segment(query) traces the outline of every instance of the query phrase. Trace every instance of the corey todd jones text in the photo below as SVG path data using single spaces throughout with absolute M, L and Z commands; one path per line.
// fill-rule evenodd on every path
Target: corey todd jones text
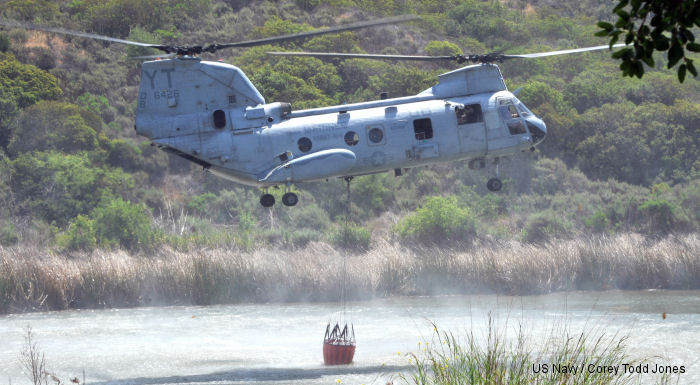
M 624 374 L 682 374 L 686 372 L 685 365 L 663 365 L 651 363 L 629 364 L 625 363 L 617 365 L 602 365 L 590 363 L 576 364 L 544 363 L 542 364 L 532 364 L 532 369 L 534 373 L 541 373 L 545 374 L 550 373 L 579 375 L 577 374 L 591 373 L 619 375 Z

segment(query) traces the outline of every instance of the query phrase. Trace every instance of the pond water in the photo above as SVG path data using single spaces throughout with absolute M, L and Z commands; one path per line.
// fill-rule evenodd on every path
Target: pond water
M 460 337 L 472 332 L 478 339 L 486 336 L 490 319 L 500 333 L 514 338 L 521 331 L 534 346 L 547 338 L 586 333 L 590 335 L 628 336 L 628 354 L 636 358 L 654 358 L 671 365 L 683 366 L 685 373 L 678 376 L 679 384 L 700 384 L 700 291 L 609 291 L 605 292 L 574 292 L 522 297 L 489 295 L 393 298 L 350 303 L 345 310 L 345 317 L 353 322 L 357 339 L 354 364 L 330 368 L 323 364 L 322 341 L 327 322 L 342 314 L 337 303 L 247 304 L 201 307 L 188 306 L 33 313 L 0 316 L 0 385 L 30 383 L 19 360 L 28 324 L 32 328 L 35 339 L 45 356 L 47 368 L 64 381 L 74 377 L 91 384 L 333 384 L 386 384 L 389 380 L 398 385 L 397 373 L 410 369 L 407 353 L 420 351 L 419 344 L 433 339 L 433 324 Z M 641 383 L 653 383 L 653 375 L 639 374 Z

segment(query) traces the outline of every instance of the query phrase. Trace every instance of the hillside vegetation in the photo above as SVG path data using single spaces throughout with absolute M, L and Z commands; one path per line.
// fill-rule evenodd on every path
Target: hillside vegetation
M 295 207 L 260 208 L 257 191 L 202 173 L 201 168 L 156 149 L 132 131 L 140 62 L 128 56 L 154 54 L 145 49 L 20 29 L 0 29 L 0 245 L 16 249 L 45 250 L 62 255 L 120 248 L 135 256 L 147 256 L 164 247 L 186 253 L 210 248 L 242 251 L 302 249 L 310 243 L 323 242 L 360 254 L 389 242 L 429 252 L 431 246 L 466 251 L 476 242 L 510 242 L 539 245 L 552 241 L 636 233 L 655 238 L 674 233 L 697 233 L 700 221 L 700 87 L 694 77 L 679 85 L 675 72 L 664 70 L 664 56 L 640 79 L 624 78 L 607 51 L 505 63 L 500 66 L 510 89 L 522 88 L 518 97 L 548 124 L 548 138 L 534 153 L 517 156 L 502 163 L 503 191 L 494 195 L 484 187 L 493 170 L 473 171 L 461 162 L 412 169 L 399 178 L 387 173 L 355 178 L 352 184 L 349 218 L 346 222 L 345 183 L 341 180 L 297 186 L 301 204 Z M 589 1 L 541 1 L 419 0 L 374 2 L 361 0 L 298 0 L 268 1 L 0 0 L 2 17 L 146 42 L 211 43 L 254 39 L 395 14 L 418 14 L 422 19 L 412 23 L 318 37 L 301 42 L 220 52 L 203 58 L 229 62 L 243 69 L 268 102 L 290 102 L 297 109 L 377 99 L 381 91 L 397 97 L 417 93 L 435 84 L 436 75 L 456 68 L 417 63 L 270 57 L 266 50 L 297 50 L 444 55 L 458 53 L 524 53 L 605 44 L 605 40 L 594 36 L 597 20 L 611 20 L 611 6 Z

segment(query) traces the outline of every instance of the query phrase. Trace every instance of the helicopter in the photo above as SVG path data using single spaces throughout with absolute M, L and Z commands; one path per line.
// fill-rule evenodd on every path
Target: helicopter
M 136 133 L 149 139 L 154 146 L 198 164 L 211 173 L 237 183 L 261 188 L 260 205 L 272 208 L 276 199 L 267 189 L 277 186 L 285 186 L 282 204 L 295 207 L 299 199 L 290 186 L 303 182 L 343 178 L 349 183 L 353 177 L 393 170 L 396 176 L 402 175 L 402 170 L 441 162 L 467 160 L 470 168 L 481 169 L 490 161 L 495 167 L 495 175 L 487 181 L 487 189 L 496 192 L 502 188 L 498 167 L 500 158 L 533 149 L 543 141 L 547 133 L 546 123 L 532 112 L 507 88 L 497 63 L 516 58 L 534 58 L 608 49 L 625 44 L 608 45 L 521 55 L 493 53 L 482 55 L 428 56 L 384 55 L 308 52 L 267 52 L 271 55 L 430 61 L 453 61 L 459 64 L 474 63 L 438 76 L 437 84 L 415 95 L 391 98 L 382 95 L 381 100 L 293 111 L 291 104 L 283 102 L 268 103 L 240 68 L 230 64 L 202 60 L 198 55 L 228 48 L 250 47 L 306 38 L 318 35 L 417 20 L 416 16 L 398 16 L 263 39 L 204 46 L 177 46 L 150 44 L 64 29 L 0 20 L 1 24 L 158 49 L 171 57 L 142 62 L 134 129 Z

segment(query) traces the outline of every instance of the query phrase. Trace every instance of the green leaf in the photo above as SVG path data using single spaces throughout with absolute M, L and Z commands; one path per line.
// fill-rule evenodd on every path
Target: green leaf
M 618 4 L 613 10 L 614 14 L 615 13 L 623 8 L 628 5 L 629 1 L 627 0 L 620 0 Z
M 685 37 L 685 39 L 689 42 L 694 42 L 695 40 L 694 36 L 692 31 L 688 30 L 689 29 L 682 28 L 681 31 L 681 35 Z
M 620 64 L 620 68 L 625 76 L 633 76 L 632 71 L 631 63 L 628 61 L 624 61 Z
M 602 29 L 608 31 L 612 31 L 614 27 L 611 23 L 601 21 L 597 23 L 597 26 Z
M 621 50 L 613 52 L 612 57 L 616 59 L 627 58 L 633 57 L 632 56 L 633 51 L 632 48 L 622 48 Z
M 683 83 L 685 79 L 686 73 L 686 66 L 687 65 L 683 64 L 679 66 L 678 71 L 678 78 L 680 83 Z
M 621 9 L 620 9 L 615 12 L 619 17 L 621 20 L 628 21 L 630 18 L 630 14 L 625 11 Z
M 689 51 L 696 52 L 700 52 L 700 43 L 691 42 L 686 45 L 686 47 L 688 50 Z
M 593 35 L 600 37 L 603 37 L 608 36 L 609 32 L 606 30 L 601 30 L 597 32 Z
M 677 40 L 674 39 L 668 52 L 668 61 L 667 68 L 672 68 L 682 59 L 684 55 L 684 51 L 682 47 Z
M 634 75 L 641 79 L 643 76 L 644 72 L 645 72 L 641 61 L 634 61 L 633 63 L 633 67 Z
M 695 68 L 692 60 L 688 59 L 686 59 L 686 63 L 687 69 L 694 77 L 697 77 L 697 72 Z
M 667 38 L 663 37 L 658 39 L 654 40 L 654 48 L 659 51 L 664 51 L 668 49 L 669 47 L 669 42 Z

